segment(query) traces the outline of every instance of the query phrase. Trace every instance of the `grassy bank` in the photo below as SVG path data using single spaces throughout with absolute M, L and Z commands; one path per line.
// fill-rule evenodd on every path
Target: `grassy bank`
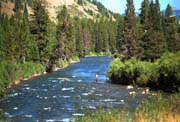
M 0 62 L 0 70 L 1 68 L 0 73 L 0 92 L 1 94 L 4 90 L 6 88 L 11 84 L 15 83 L 17 81 L 24 80 L 22 79 L 27 79 L 31 77 L 35 74 L 43 73 L 45 70 L 44 66 L 40 64 L 32 62 L 27 62 L 23 64 L 18 63 L 14 63 L 6 61 L 7 62 Z
M 111 52 L 88 52 L 90 53 L 85 56 L 87 57 L 100 56 L 111 56 L 112 55 Z
M 131 113 L 127 110 L 122 110 L 118 109 L 108 110 L 102 109 L 98 110 L 94 113 L 90 113 L 87 115 L 83 117 L 78 117 L 74 118 L 75 122 L 180 122 L 180 106 L 179 108 L 180 100 L 180 95 L 173 95 L 166 99 L 162 98 L 161 95 L 159 95 L 155 97 L 148 101 L 146 101 L 139 105 L 135 111 L 136 112 Z
M 9 118 L 7 118 L 7 117 L 1 109 L 0 110 L 0 122 L 10 122 Z
M 58 60 L 57 64 L 56 64 L 54 69 L 58 69 L 61 68 L 59 69 L 64 68 L 68 66 L 72 63 L 80 62 L 80 60 L 78 56 L 73 56 L 70 60 L 66 60 L 60 59 Z
M 150 87 L 154 89 L 161 89 L 165 91 L 178 91 L 178 89 L 180 86 L 180 52 L 176 53 L 166 53 L 159 59 L 154 62 L 142 61 L 138 60 L 134 58 L 131 59 L 123 62 L 119 59 L 115 59 L 111 64 L 110 66 L 110 70 L 107 72 L 107 76 L 110 78 L 112 83 L 117 83 L 125 85 L 134 84 L 140 86 L 146 86 Z
M 45 67 L 41 64 L 33 62 L 27 62 L 23 64 L 19 63 L 14 63 L 10 61 L 2 61 L 4 62 L 0 62 L 0 93 L 3 93 L 5 88 L 6 88 L 10 85 L 17 84 L 22 80 L 27 79 L 35 75 L 36 74 L 43 74 L 44 70 L 45 72 Z M 72 57 L 69 61 L 65 60 L 59 60 L 56 66 L 56 67 L 61 68 L 63 68 L 67 66 L 71 63 L 77 62 L 81 60 L 76 56 Z

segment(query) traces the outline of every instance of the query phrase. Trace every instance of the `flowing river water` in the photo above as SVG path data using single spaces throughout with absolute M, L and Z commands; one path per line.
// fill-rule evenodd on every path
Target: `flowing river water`
M 7 117 L 9 117 L 12 122 L 69 122 L 73 116 L 83 116 L 89 112 L 93 112 L 99 108 L 117 108 L 122 109 L 123 107 L 127 107 L 132 111 L 136 108 L 138 104 L 152 96 L 143 93 L 144 89 L 135 88 L 129 89 L 125 86 L 118 85 L 112 84 L 107 82 L 106 73 L 109 68 L 109 65 L 112 59 L 108 57 L 85 57 L 87 58 L 82 58 L 80 63 L 73 64 L 66 68 L 61 70 L 56 71 L 50 74 L 48 74 L 25 81 L 17 86 L 8 90 L 6 99 L 0 100 L 0 107 L 5 113 Z M 98 82 L 96 82 L 96 76 L 95 78 L 96 73 L 99 75 Z

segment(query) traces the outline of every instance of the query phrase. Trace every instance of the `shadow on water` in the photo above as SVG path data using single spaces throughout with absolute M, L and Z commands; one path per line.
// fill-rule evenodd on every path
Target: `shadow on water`
M 118 85 L 114 85 L 106 82 L 106 72 L 109 68 L 109 64 L 112 59 L 108 57 L 89 57 L 87 58 L 83 58 L 80 63 L 73 64 L 67 68 L 39 77 L 26 81 L 12 89 L 8 90 L 8 97 L 5 99 L 0 101 L 0 109 L 6 112 L 5 114 L 14 122 L 38 122 L 42 121 L 51 122 L 68 122 L 72 116 L 83 116 L 89 111 L 93 111 L 99 108 L 120 108 L 127 107 L 133 111 L 137 105 L 145 99 L 152 96 L 141 94 L 144 89 L 127 89 L 126 87 Z M 96 78 L 96 72 L 98 75 L 98 82 L 95 82 Z M 136 94 L 130 94 L 131 92 Z

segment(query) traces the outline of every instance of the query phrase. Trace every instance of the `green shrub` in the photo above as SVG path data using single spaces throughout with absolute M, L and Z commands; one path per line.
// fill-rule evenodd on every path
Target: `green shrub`
M 24 64 L 20 64 L 19 66 L 21 74 L 21 77 L 24 78 L 28 78 L 35 74 L 39 73 L 43 73 L 45 70 L 44 66 L 40 64 L 38 64 L 31 62 L 27 62 Z
M 37 73 L 42 73 L 46 70 L 45 69 L 43 65 L 31 62 L 27 62 L 23 64 L 18 64 L 13 62 L 7 61 L 5 62 L 0 62 L 0 92 L 3 92 L 4 88 L 5 88 L 12 82 L 17 80 L 21 80 L 25 78 L 28 78 Z
M 127 85 L 135 83 L 136 85 L 141 86 L 148 86 L 152 88 L 165 90 L 174 91 L 178 91 L 178 87 L 180 87 L 180 52 L 174 54 L 172 53 L 166 53 L 159 59 L 154 62 L 141 61 L 134 58 L 131 59 L 124 62 L 123 63 L 120 59 L 116 59 L 110 64 L 110 68 L 108 72 L 107 71 L 107 76 L 111 79 L 112 83 L 118 83 Z
M 158 78 L 158 74 L 156 64 L 150 62 L 142 61 L 137 61 L 136 66 L 136 70 L 137 74 L 136 72 L 137 76 L 136 81 L 137 85 L 142 86 L 147 86 L 148 83 L 152 81 L 157 81 L 156 79 Z
M 88 52 L 90 53 L 86 56 L 111 56 L 111 52 L 98 52 L 100 53 L 94 52 Z
M 172 87 L 176 87 L 180 86 L 180 52 L 179 52 L 175 54 L 171 53 L 166 53 L 158 60 L 157 61 L 157 62 L 159 66 L 159 70 L 158 68 L 160 76 L 158 80 L 158 81 L 160 85 L 160 86 L 164 87 L 168 87 L 169 85 L 170 89 Z
M 62 68 L 67 66 L 68 64 L 69 66 L 69 62 L 67 60 L 59 59 L 58 64 L 57 62 L 57 67 Z
M 77 56 L 73 56 L 72 59 L 72 61 L 80 61 L 79 57 Z

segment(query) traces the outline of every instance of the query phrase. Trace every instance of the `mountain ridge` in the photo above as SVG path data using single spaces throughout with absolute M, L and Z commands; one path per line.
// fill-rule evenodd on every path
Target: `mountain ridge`
M 60 9 L 65 5 L 67 7 L 69 12 L 71 16 L 77 16 L 81 18 L 85 18 L 92 19 L 96 18 L 100 16 L 104 16 L 101 12 L 101 11 L 98 7 L 98 6 L 87 0 L 84 1 L 83 4 L 84 5 L 79 5 L 77 0 L 47 0 L 47 8 L 49 15 L 52 20 L 56 21 L 57 11 Z M 11 0 L 7 0 L 5 1 L 1 1 L 1 12 L 7 14 L 9 16 L 13 15 L 14 13 L 13 9 L 15 5 L 14 4 Z M 109 10 L 105 10 L 108 12 L 109 18 L 110 16 L 113 20 L 114 18 L 112 12 L 109 11 Z M 33 13 L 31 8 L 32 7 L 28 6 L 28 10 L 29 14 L 31 14 Z

